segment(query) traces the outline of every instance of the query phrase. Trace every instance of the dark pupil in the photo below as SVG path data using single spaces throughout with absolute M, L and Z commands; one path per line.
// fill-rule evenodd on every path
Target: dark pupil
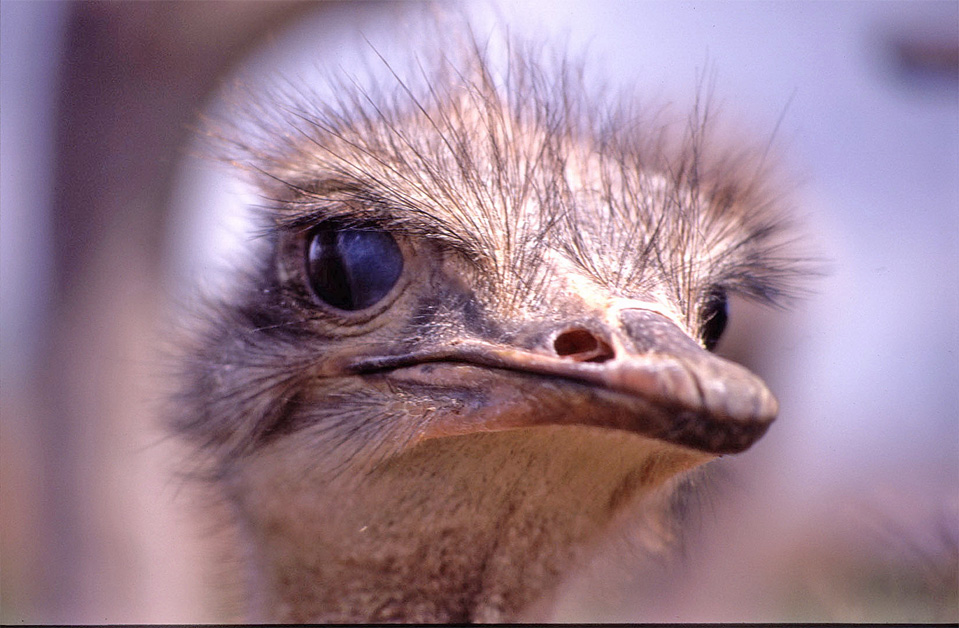
M 310 285 L 316 296 L 328 304 L 339 309 L 352 311 L 364 309 L 377 303 L 389 292 L 400 276 L 403 266 L 403 256 L 396 242 L 389 233 L 377 229 L 317 228 L 310 237 L 307 253 L 307 271 Z
M 714 350 L 720 339 L 726 327 L 728 320 L 728 306 L 726 294 L 721 290 L 716 290 L 709 297 L 703 308 L 702 321 L 702 337 L 706 349 L 710 351 Z

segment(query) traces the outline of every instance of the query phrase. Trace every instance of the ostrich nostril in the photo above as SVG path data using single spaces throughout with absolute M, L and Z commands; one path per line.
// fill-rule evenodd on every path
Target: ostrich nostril
M 616 356 L 610 345 L 586 329 L 570 329 L 559 334 L 555 339 L 553 344 L 555 352 L 560 356 L 580 362 L 605 362 Z

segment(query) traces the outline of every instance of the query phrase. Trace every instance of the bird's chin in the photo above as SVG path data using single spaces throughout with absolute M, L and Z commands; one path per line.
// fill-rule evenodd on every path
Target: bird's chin
M 705 455 L 705 460 L 715 455 L 740 452 L 750 447 L 767 429 L 768 423 L 738 422 L 676 407 L 573 379 L 453 362 L 432 362 L 397 368 L 379 375 L 386 378 L 391 388 L 431 406 L 419 440 L 460 436 L 479 433 L 553 426 L 582 427 L 630 433 L 672 448 L 678 448 Z

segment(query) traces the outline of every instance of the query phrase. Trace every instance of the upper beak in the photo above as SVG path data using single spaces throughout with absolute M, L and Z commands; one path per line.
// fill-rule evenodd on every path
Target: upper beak
M 647 309 L 623 308 L 609 319 L 617 324 L 590 324 L 561 329 L 552 335 L 548 347 L 529 348 L 478 341 L 463 342 L 427 352 L 362 360 L 353 364 L 354 372 L 403 371 L 403 378 L 461 387 L 477 384 L 475 369 L 462 369 L 462 365 L 497 371 L 499 376 L 485 379 L 490 395 L 512 406 L 525 406 L 522 411 L 497 411 L 484 407 L 477 412 L 484 417 L 478 422 L 475 417 L 447 417 L 429 428 L 429 437 L 542 425 L 579 424 L 627 430 L 670 443 L 713 454 L 735 453 L 746 449 L 762 436 L 778 412 L 778 403 L 764 383 L 745 368 L 708 352 L 664 315 Z M 564 389 L 567 400 L 537 411 L 535 385 L 527 376 L 550 381 L 550 395 Z

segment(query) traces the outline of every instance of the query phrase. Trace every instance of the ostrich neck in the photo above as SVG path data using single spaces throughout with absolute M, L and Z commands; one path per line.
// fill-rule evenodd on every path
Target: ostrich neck
M 265 619 L 288 621 L 500 621 L 514 619 L 533 604 L 542 605 L 581 550 L 610 528 L 616 515 L 673 476 L 708 459 L 705 455 L 653 442 L 630 434 L 586 428 L 542 428 L 426 441 L 362 474 L 337 472 L 318 462 L 318 453 L 294 437 L 276 443 L 246 462 L 231 479 L 228 488 L 242 533 L 249 546 L 254 604 Z

